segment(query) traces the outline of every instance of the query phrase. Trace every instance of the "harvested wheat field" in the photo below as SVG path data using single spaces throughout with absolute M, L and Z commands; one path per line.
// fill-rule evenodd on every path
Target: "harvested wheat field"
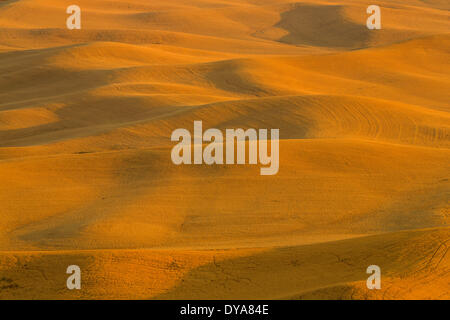
M 450 3 L 446 0 L 375 1 L 381 9 L 382 30 L 367 29 L 367 0 L 311 0 L 294 2 L 290 0 L 0 0 L 0 299 L 450 299 L 450 27 Z M 171 161 L 172 132 L 181 127 L 193 132 L 194 121 L 203 121 L 203 129 L 279 129 L 279 173 L 261 176 L 259 165 L 176 165 Z M 72 264 L 81 267 L 82 290 L 68 290 L 66 268 Z M 381 268 L 381 290 L 368 290 L 366 269 L 373 264 Z M 66 8 L 75 3 L 81 8 L 81 29 L 68 29 Z

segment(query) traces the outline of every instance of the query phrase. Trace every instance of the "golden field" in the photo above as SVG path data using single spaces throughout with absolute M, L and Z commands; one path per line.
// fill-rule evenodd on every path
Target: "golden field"
M 375 1 L 382 13 L 382 30 L 367 30 L 367 0 L 314 0 L 295 2 L 284 0 L 76 0 L 0 0 L 0 299 L 450 299 L 450 40 L 450 3 L 446 0 Z M 191 129 L 195 120 L 202 120 L 205 128 L 280 128 L 280 171 L 274 176 L 260 176 L 258 166 L 175 166 L 171 161 L 171 133 L 178 128 Z M 82 9 L 82 30 L 66 29 L 66 7 L 76 3 Z M 66 267 L 78 264 L 82 270 L 82 291 L 66 289 Z M 379 264 L 382 274 L 382 290 L 366 289 L 366 267 Z

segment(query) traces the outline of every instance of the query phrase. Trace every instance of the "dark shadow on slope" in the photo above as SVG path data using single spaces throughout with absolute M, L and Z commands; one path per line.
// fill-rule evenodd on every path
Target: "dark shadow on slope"
M 322 5 L 312 5 L 298 4 L 292 9 L 281 14 L 281 21 L 275 27 L 283 29 L 289 32 L 289 34 L 279 39 L 279 41 L 288 44 L 351 49 L 355 49 L 367 46 L 371 37 L 370 32 L 367 28 L 364 21 L 359 24 L 346 20 L 342 6 Z
M 20 1 L 18 0 L 0 0 L 0 7 L 1 7 L 14 3 Z
M 295 299 L 307 298 L 313 292 L 322 288 L 333 288 L 343 286 L 332 298 L 349 299 L 353 290 L 345 286 L 356 281 L 363 281 L 367 279 L 366 268 L 376 260 L 384 271 L 384 275 L 396 275 L 406 273 L 418 268 L 433 255 L 442 239 L 448 239 L 450 229 L 439 229 L 417 230 L 400 232 L 301 246 L 276 248 L 247 256 L 219 261 L 215 258 L 212 263 L 198 267 L 184 276 L 180 283 L 165 293 L 151 298 L 159 300 L 184 299 L 281 299 L 288 298 Z M 420 252 L 414 249 L 417 243 L 421 244 Z M 324 294 L 321 298 L 325 297 L 329 298 L 329 294 Z M 410 264 L 405 264 L 405 261 L 414 261 Z M 385 293 L 382 289 L 379 294 Z

